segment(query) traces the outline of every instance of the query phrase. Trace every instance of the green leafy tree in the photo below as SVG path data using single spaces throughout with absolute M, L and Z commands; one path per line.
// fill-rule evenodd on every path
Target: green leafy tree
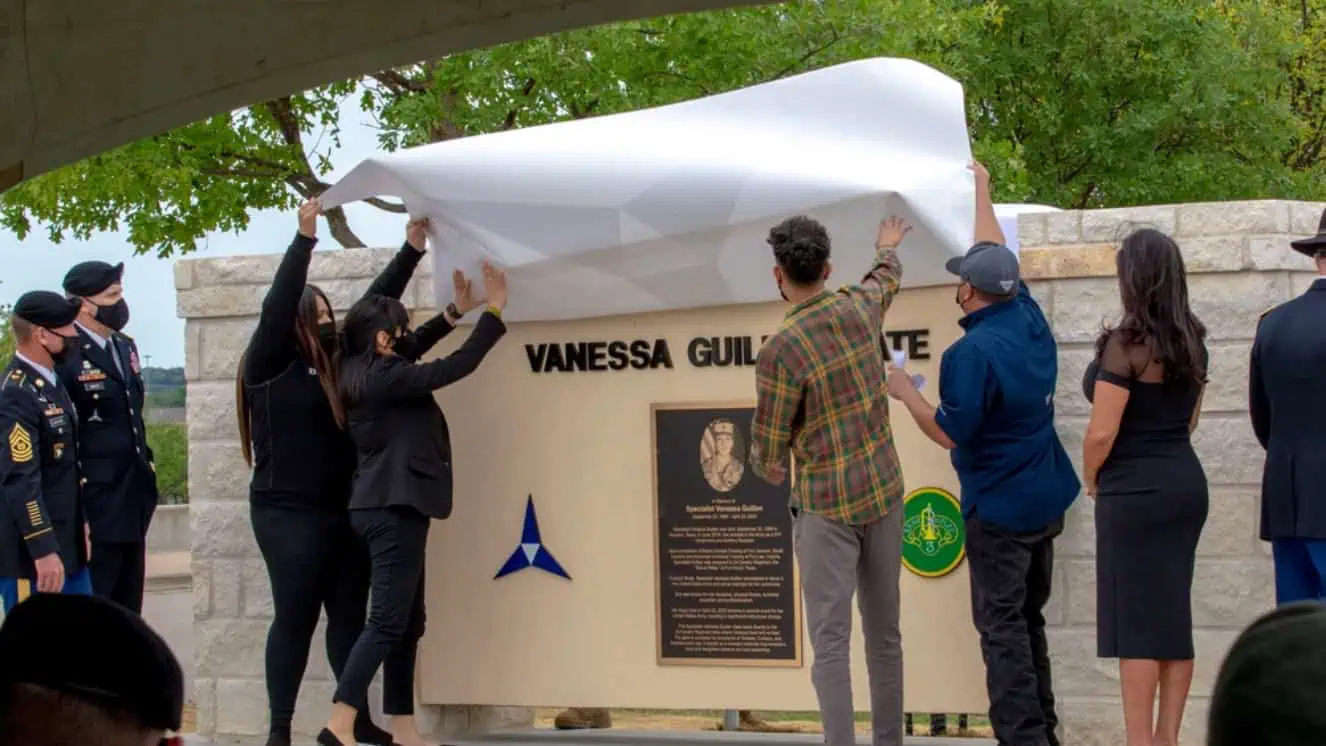
M 326 189 L 331 157 L 339 146 L 339 105 L 353 94 L 378 127 L 381 148 L 388 150 L 573 118 L 601 115 L 688 100 L 866 56 L 904 56 L 924 61 L 965 82 L 975 152 L 996 174 L 996 198 L 1082 207 L 1262 196 L 1308 198 L 1326 195 L 1321 164 L 1324 35 L 1320 0 L 1077 0 L 804 0 L 790 3 L 644 20 L 578 30 L 381 71 L 202 121 L 51 172 L 0 195 L 0 222 L 23 237 L 41 223 L 54 240 L 126 227 L 136 249 L 164 256 L 189 251 L 206 232 L 243 230 L 252 209 L 287 208 Z M 363 246 L 342 210 L 328 214 L 330 233 L 343 247 Z M 404 212 L 389 200 L 369 200 L 381 210 Z
M 0 304 L 0 365 L 6 365 L 13 356 L 15 351 L 15 341 L 13 335 L 12 329 L 9 323 L 10 306 Z
M 155 459 L 156 477 L 162 504 L 179 504 L 188 502 L 188 445 L 186 425 L 178 423 L 156 423 L 147 425 L 147 438 Z

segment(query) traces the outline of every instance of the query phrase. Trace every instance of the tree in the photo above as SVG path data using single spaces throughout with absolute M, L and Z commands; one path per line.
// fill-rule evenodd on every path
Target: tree
M 57 239 L 126 226 L 137 250 L 165 255 L 188 251 L 207 231 L 244 229 L 250 209 L 287 208 L 322 191 L 339 138 L 338 105 L 352 94 L 379 125 L 380 145 L 387 150 L 571 118 L 601 115 L 690 99 L 867 56 L 906 56 L 931 64 L 965 82 L 975 151 L 996 175 L 997 198 L 1081 207 L 1259 196 L 1322 197 L 1322 94 L 1326 35 L 1317 0 L 1078 0 L 805 0 L 799 2 L 619 23 L 453 55 L 291 95 L 152 137 L 37 178 L 0 195 L 0 222 L 24 237 L 39 222 Z M 362 246 L 342 211 L 329 213 L 330 232 L 343 247 Z M 380 210 L 404 211 L 389 201 L 371 200 Z
M 15 352 L 15 340 L 13 336 L 12 328 L 9 323 L 10 309 L 8 305 L 0 304 L 0 365 L 5 365 L 13 356 Z

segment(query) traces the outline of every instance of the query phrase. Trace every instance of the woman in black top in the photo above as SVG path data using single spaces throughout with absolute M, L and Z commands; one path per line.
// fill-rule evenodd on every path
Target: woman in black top
M 353 447 L 346 431 L 332 363 L 336 323 L 324 292 L 306 282 L 314 245 L 320 204 L 312 200 L 299 208 L 299 231 L 280 263 L 262 306 L 258 323 L 237 371 L 237 413 L 245 459 L 253 468 L 250 496 L 252 526 L 269 575 L 275 609 L 266 647 L 266 678 L 270 711 L 269 746 L 287 746 L 297 697 L 321 608 L 327 610 L 326 645 L 329 662 L 338 677 L 365 620 L 368 588 L 368 555 L 350 526 L 346 510 L 353 474 Z M 402 295 L 424 251 L 426 224 L 417 220 L 407 228 L 407 241 L 387 268 L 376 278 L 368 292 L 393 297 Z M 360 743 L 391 745 L 390 735 L 373 724 L 366 710 L 355 725 L 355 737 Z
M 1189 306 L 1186 275 L 1179 248 L 1167 235 L 1145 228 L 1126 237 L 1116 258 L 1124 317 L 1116 328 L 1106 330 L 1097 342 L 1097 359 L 1088 367 L 1083 388 L 1093 407 L 1083 450 L 1084 488 L 1094 498 L 1097 545 L 1097 628 L 1099 657 L 1118 658 L 1128 746 L 1177 746 L 1184 707 L 1193 674 L 1194 647 L 1191 614 L 1191 591 L 1197 545 L 1208 513 L 1208 482 L 1189 438 L 1197 422 L 1207 371 L 1206 331 Z
M 409 313 L 399 301 L 379 296 L 363 298 L 347 313 L 338 364 L 339 384 L 344 397 L 349 429 L 357 451 L 357 465 L 350 505 L 350 523 L 367 544 L 371 559 L 372 604 L 366 629 L 356 642 L 338 682 L 330 723 L 317 737 L 322 746 L 351 746 L 355 719 L 378 668 L 384 668 L 383 702 L 395 741 L 402 746 L 424 746 L 413 718 L 413 693 L 417 644 L 424 630 L 424 558 L 430 521 L 449 517 L 452 504 L 451 455 L 448 426 L 432 392 L 471 374 L 506 331 L 500 316 L 506 301 L 505 275 L 486 263 L 483 269 L 487 308 L 466 341 L 451 355 L 425 364 L 414 363 L 453 328 L 458 316 L 454 311 L 473 304 L 469 283 L 458 272 L 453 276 L 457 299 L 451 310 L 408 332 Z

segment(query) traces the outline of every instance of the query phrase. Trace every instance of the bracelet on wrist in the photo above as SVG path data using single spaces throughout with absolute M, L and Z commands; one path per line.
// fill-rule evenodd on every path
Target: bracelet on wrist
M 459 321 L 463 316 L 454 302 L 447 304 L 445 312 L 449 319 L 454 322 Z

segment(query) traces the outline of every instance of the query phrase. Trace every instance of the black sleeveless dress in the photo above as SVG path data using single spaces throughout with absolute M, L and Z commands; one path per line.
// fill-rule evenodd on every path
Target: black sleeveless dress
M 1085 397 L 1091 401 L 1097 379 L 1130 389 L 1130 394 L 1112 450 L 1099 471 L 1095 509 L 1097 556 L 1097 629 L 1099 658 L 1190 660 L 1194 658 L 1191 595 L 1196 549 L 1208 512 L 1208 487 L 1204 470 L 1190 443 L 1189 424 L 1201 390 L 1192 382 L 1151 383 L 1138 380 L 1125 365 L 1118 365 L 1118 345 L 1112 339 L 1102 358 L 1089 365 L 1083 382 Z

